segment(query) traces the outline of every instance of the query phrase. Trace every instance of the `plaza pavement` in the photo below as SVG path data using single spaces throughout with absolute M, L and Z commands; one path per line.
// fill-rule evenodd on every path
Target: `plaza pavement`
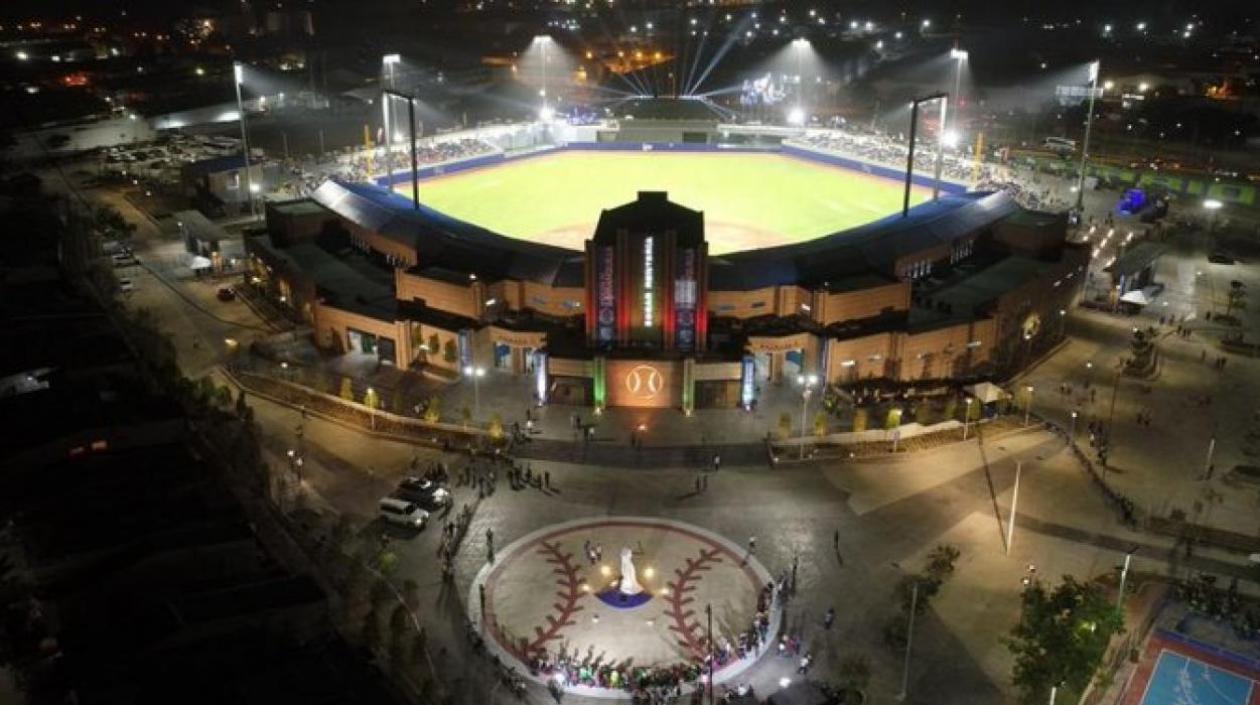
M 881 631 L 894 609 L 892 588 L 900 572 L 920 569 L 925 554 L 937 543 L 955 543 L 962 552 L 957 571 L 916 626 L 909 702 L 999 703 L 1011 700 L 1009 655 L 999 641 L 1017 618 L 1019 582 L 1031 562 L 1045 580 L 1066 572 L 1083 576 L 1111 572 L 1129 547 L 1141 545 L 1133 569 L 1176 575 L 1199 569 L 1229 574 L 1250 570 L 1235 556 L 1207 549 L 1185 559 L 1168 540 L 1125 530 L 1054 435 L 1035 431 L 986 443 L 984 438 L 905 456 L 860 463 L 824 463 L 775 468 L 725 463 L 704 494 L 694 494 L 694 466 L 622 468 L 534 460 L 534 472 L 550 471 L 556 492 L 512 491 L 505 484 L 480 505 L 457 561 L 454 587 L 440 580 L 435 559 L 437 530 L 394 544 L 400 555 L 399 577 L 417 580 L 436 663 L 463 703 L 493 703 L 499 695 L 485 663 L 466 648 L 464 597 L 470 580 L 485 563 L 485 528 L 491 528 L 503 543 L 558 521 L 611 515 L 662 516 L 704 527 L 740 544 L 756 534 L 760 559 L 775 573 L 799 556 L 798 594 L 788 609 L 787 621 L 816 656 L 815 675 L 827 677 L 846 654 L 863 653 L 872 659 L 871 702 L 890 703 L 899 686 L 901 655 L 883 646 Z M 1114 479 L 1124 488 L 1171 487 L 1167 497 L 1151 497 L 1150 504 L 1186 502 L 1196 485 L 1182 477 L 1207 448 L 1180 440 L 1220 423 L 1219 469 L 1237 452 L 1238 415 L 1246 415 L 1255 375 L 1248 362 L 1232 358 L 1223 384 L 1198 370 L 1196 342 L 1173 341 L 1153 390 L 1157 428 L 1143 432 L 1130 424 L 1140 398 L 1124 380 L 1117 401 Z M 301 422 L 304 488 L 320 507 L 347 513 L 364 522 L 365 541 L 381 528 L 371 521 L 375 502 L 406 470 L 412 457 L 435 458 L 440 454 L 382 440 L 257 399 L 251 399 L 272 465 L 282 466 Z M 211 369 L 227 355 L 220 338 L 233 333 L 243 339 L 259 323 L 238 303 L 239 320 L 210 307 L 213 289 L 190 282 L 176 282 L 186 296 L 142 283 L 131 305 L 151 306 L 163 326 L 172 333 L 181 365 L 192 375 Z M 1104 360 L 1125 350 L 1129 321 L 1100 314 L 1073 314 L 1070 329 L 1074 340 L 1028 376 L 1039 389 L 1033 409 L 1052 418 L 1064 418 L 1068 406 L 1054 401 L 1058 380 L 1077 374 L 1085 359 Z M 648 444 L 729 431 L 733 419 L 699 414 L 691 427 L 670 420 L 650 425 Z M 795 677 L 795 662 L 771 656 L 747 675 L 763 697 L 774 690 L 780 677 Z M 1024 461 L 1019 514 L 1010 555 L 1005 554 L 1004 533 L 1016 456 Z M 1246 493 L 1223 487 L 1232 497 L 1212 506 L 1211 521 L 1245 522 Z M 1208 415 L 1183 403 L 1206 383 L 1218 393 Z M 1244 267 L 1219 272 L 1208 267 L 1211 278 L 1182 295 L 1197 297 Z M 837 624 L 828 632 L 818 623 L 829 605 L 837 608 Z M 778 417 L 769 408 L 755 422 L 758 438 Z M 563 435 L 569 412 L 562 409 L 558 419 L 548 419 Z M 473 500 L 468 488 L 456 488 L 456 506 Z M 514 409 L 527 394 L 492 401 Z M 548 696 L 534 688 L 527 699 L 542 703 Z M 832 551 L 831 534 L 840 530 L 839 551 Z

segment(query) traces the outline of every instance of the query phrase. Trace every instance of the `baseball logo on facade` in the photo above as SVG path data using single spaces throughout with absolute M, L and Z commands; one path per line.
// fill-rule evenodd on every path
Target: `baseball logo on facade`
M 656 368 L 646 365 L 639 365 L 631 369 L 625 378 L 625 383 L 628 390 L 634 397 L 642 399 L 651 399 L 659 393 L 663 385 L 663 377 Z

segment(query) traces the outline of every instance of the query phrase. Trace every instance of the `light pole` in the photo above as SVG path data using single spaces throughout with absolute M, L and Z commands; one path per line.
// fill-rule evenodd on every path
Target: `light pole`
M 243 65 L 238 61 L 233 63 L 234 83 L 241 133 L 246 192 L 249 205 L 251 218 L 257 218 L 254 195 L 257 191 L 253 183 L 250 168 L 250 153 L 247 134 L 246 117 L 242 99 Z
M 797 380 L 798 385 L 802 387 L 802 419 L 801 424 L 802 432 L 799 455 L 799 460 L 804 458 L 805 441 L 807 434 L 808 402 L 812 394 L 812 390 L 818 381 L 818 377 L 812 374 L 810 375 L 798 375 Z
M 1070 420 L 1069 443 L 1073 445 L 1075 444 L 1075 433 L 1076 421 L 1078 417 L 1078 412 L 1072 411 L 1070 416 Z
M 1124 562 L 1121 571 L 1117 600 L 1117 610 L 1122 610 L 1124 597 L 1124 593 L 1132 557 L 1139 548 L 1135 546 L 1126 553 Z
M 1012 543 L 1016 517 L 1019 485 L 1021 476 L 1022 462 L 1017 460 L 1010 511 L 1010 515 L 1008 521 L 1006 543 L 1006 554 L 1009 555 Z
M 1060 324 L 1060 338 L 1062 339 L 1066 334 L 1066 316 L 1067 312 L 1066 309 L 1060 308 L 1058 314 L 1059 312 Z
M 714 651 L 712 625 L 712 609 L 711 604 L 706 604 L 706 608 L 708 639 L 708 693 L 709 705 L 713 705 L 714 692 L 713 691 L 713 682 L 714 670 L 713 655 Z
M 808 39 L 802 37 L 792 40 L 796 61 L 796 76 L 798 87 L 795 106 L 789 115 L 789 123 L 803 125 L 806 121 L 806 114 L 804 100 L 805 82 L 803 72 L 803 56 L 806 49 L 810 44 Z
M 1024 422 L 1024 426 L 1028 426 L 1030 419 L 1030 412 L 1034 389 L 1033 385 L 1029 385 L 1025 387 L 1026 396 Z
M 1079 213 L 1083 207 L 1083 199 L 1086 168 L 1094 109 L 1095 96 L 1100 68 L 1100 61 L 1096 60 L 1089 65 L 1090 84 L 1087 113 L 1087 117 L 1081 155 L 1077 187 L 1076 209 Z
M 908 213 L 914 163 L 919 106 L 922 103 L 940 99 L 947 102 L 948 94 L 943 92 L 912 100 L 906 174 L 905 179 L 902 216 L 905 217 Z M 945 116 L 945 108 L 943 104 L 942 109 L 942 123 Z
M 548 35 L 539 35 L 534 39 L 541 43 L 542 53 L 542 87 L 540 91 L 540 95 L 542 102 L 539 114 L 540 119 L 544 122 L 549 122 L 555 112 L 549 107 L 548 82 L 548 60 L 549 58 L 548 49 L 553 39 Z
M 395 77 L 394 66 L 401 62 L 401 58 L 398 53 L 382 55 L 382 62 L 386 73 L 388 88 L 382 91 L 382 104 L 386 166 L 387 175 L 391 168 L 390 153 L 393 141 L 391 119 L 392 106 L 387 96 L 388 92 L 395 90 Z
M 1210 438 L 1206 457 L 1202 479 L 1204 480 L 1210 479 L 1216 442 L 1215 435 Z
M 1209 215 L 1208 234 L 1209 236 L 1214 233 L 1214 229 L 1216 217 L 1216 213 L 1222 208 L 1223 204 L 1219 199 L 1205 199 L 1202 204 L 1205 210 L 1207 210 Z
M 413 210 L 419 210 L 418 163 L 417 142 L 415 112 L 415 97 L 390 90 L 385 90 L 382 95 L 382 101 L 388 104 L 391 99 L 397 99 L 406 100 L 408 107 L 410 148 L 411 164 L 411 174 L 413 201 Z M 388 160 L 387 162 L 387 179 L 392 178 L 392 174 L 388 172 Z
M 970 418 L 970 410 L 975 399 L 971 397 L 967 397 L 965 401 L 964 424 L 963 441 L 967 440 L 968 433 L 968 429 Z
M 464 375 L 472 377 L 474 385 L 474 417 L 480 417 L 479 402 L 479 380 L 487 373 L 484 368 L 477 366 L 464 366 Z
M 919 583 L 917 576 L 912 576 L 912 595 L 907 630 L 907 642 L 904 657 L 901 690 L 896 696 L 897 701 L 904 701 L 908 695 L 908 683 L 915 616 L 917 609 L 917 602 Z
M 956 63 L 955 78 L 953 95 L 955 100 L 958 104 L 955 109 L 954 123 L 952 127 L 957 128 L 960 119 L 961 91 L 961 74 L 964 63 L 968 60 L 969 56 L 968 51 L 956 47 L 951 49 L 949 55 Z

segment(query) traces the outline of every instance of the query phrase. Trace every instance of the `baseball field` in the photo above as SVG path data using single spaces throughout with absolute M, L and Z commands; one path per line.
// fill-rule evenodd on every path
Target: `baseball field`
M 569 151 L 422 180 L 421 202 L 446 214 L 507 236 L 579 250 L 593 232 L 601 210 L 633 201 L 640 190 L 666 191 L 673 202 L 704 212 L 711 255 L 801 242 L 876 220 L 900 210 L 903 186 L 897 181 L 777 154 L 745 153 L 617 152 Z M 912 205 L 930 198 L 929 190 L 917 187 L 911 192 Z M 396 190 L 410 197 L 410 184 L 399 183 Z

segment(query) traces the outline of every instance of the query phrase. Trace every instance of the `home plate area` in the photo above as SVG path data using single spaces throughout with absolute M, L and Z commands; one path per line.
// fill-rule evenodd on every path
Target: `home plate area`
M 777 636 L 782 613 L 768 588 L 770 573 L 745 549 L 709 531 L 680 522 L 642 517 L 606 517 L 572 521 L 547 527 L 512 542 L 500 552 L 495 563 L 484 566 L 471 587 L 468 603 L 472 622 L 481 629 L 490 648 L 534 679 L 593 696 L 626 697 L 641 686 L 688 687 L 699 677 L 707 657 L 708 620 L 706 606 L 712 609 L 713 643 L 717 645 L 715 683 L 731 679 L 753 663 Z

